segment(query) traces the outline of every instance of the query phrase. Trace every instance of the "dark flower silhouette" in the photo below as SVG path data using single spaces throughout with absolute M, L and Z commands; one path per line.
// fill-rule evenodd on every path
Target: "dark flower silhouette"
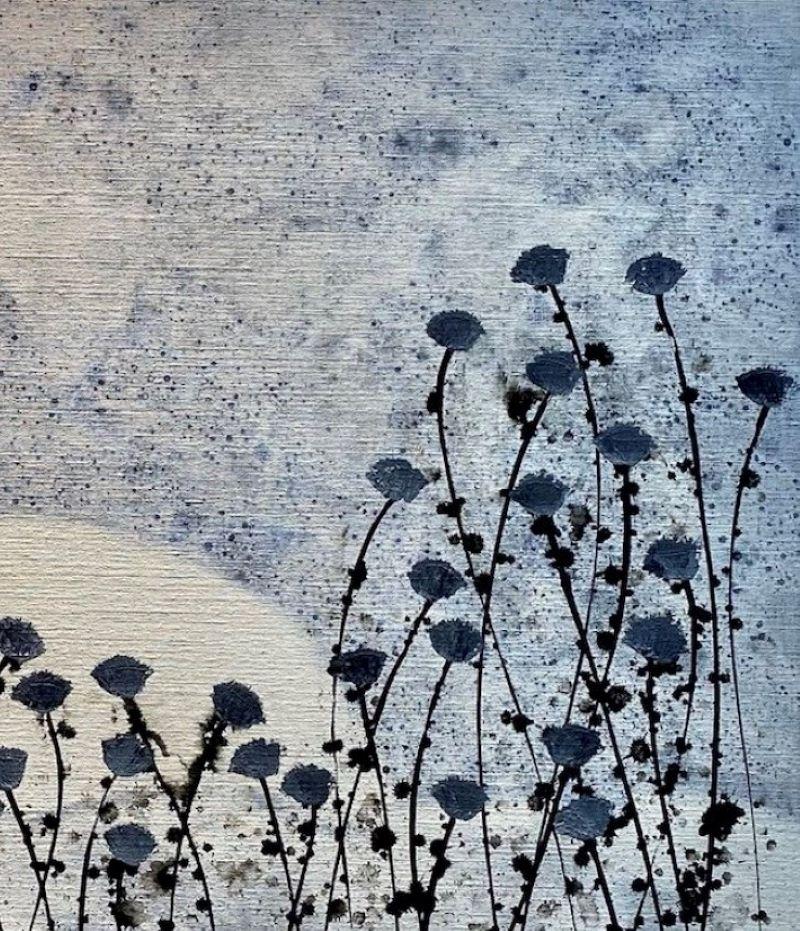
M 235 729 L 246 729 L 263 722 L 264 718 L 260 699 L 252 690 L 238 682 L 231 681 L 215 685 L 212 694 L 213 705 L 218 716 L 225 724 Z
M 60 707 L 72 690 L 71 682 L 58 675 L 47 671 L 38 671 L 28 675 L 19 681 L 12 691 L 12 699 L 19 702 L 30 709 L 40 714 L 48 714 Z
M 28 757 L 27 752 L 19 748 L 0 747 L 0 790 L 10 792 L 18 788 L 24 775 Z
M 428 480 L 424 474 L 407 460 L 403 458 L 383 458 L 375 463 L 367 472 L 366 477 L 376 489 L 386 498 L 392 501 L 401 501 L 412 502 L 427 484 Z
M 523 477 L 511 493 L 511 499 L 520 505 L 531 514 L 538 516 L 553 516 L 562 505 L 568 496 L 569 490 L 567 486 L 550 474 L 543 472 L 528 474 Z
M 424 558 L 416 563 L 408 574 L 411 585 L 414 591 L 423 598 L 432 602 L 449 598 L 461 589 L 465 587 L 466 583 L 460 573 L 447 562 L 443 560 Z
M 555 819 L 555 829 L 559 833 L 580 841 L 590 841 L 595 839 L 606 831 L 611 819 L 612 804 L 608 800 L 597 797 L 584 796 L 573 801 L 559 812 Z
M 114 858 L 119 861 L 132 867 L 137 867 L 151 855 L 156 846 L 156 842 L 150 831 L 137 824 L 130 823 L 113 826 L 104 835 L 107 844 Z
M 511 271 L 511 280 L 517 283 L 523 283 L 540 288 L 563 283 L 569 253 L 563 249 L 553 248 L 548 245 L 538 245 L 521 253 Z
M 365 647 L 342 653 L 333 657 L 328 668 L 330 674 L 346 681 L 358 688 L 367 688 L 374 684 L 380 676 L 387 658 L 386 654 L 381 651 Z
M 42 655 L 45 651 L 45 643 L 32 625 L 18 617 L 5 617 L 0 620 L 0 654 L 17 666 Z
M 653 542 L 649 548 L 643 564 L 644 569 L 662 579 L 670 581 L 689 581 L 694 578 L 699 568 L 697 543 L 693 540 L 673 538 L 664 538 Z
M 716 840 L 721 842 L 727 840 L 736 824 L 744 815 L 744 810 L 726 795 L 722 795 L 718 801 L 710 805 L 703 813 L 699 830 L 701 836 L 711 836 Z
M 92 676 L 105 691 L 114 696 L 127 699 L 132 699 L 142 691 L 148 678 L 152 673 L 152 668 L 132 657 L 124 655 L 116 655 L 99 663 L 92 672 Z
M 261 737 L 239 746 L 233 755 L 229 768 L 230 772 L 253 779 L 266 779 L 278 773 L 280 760 L 280 745 L 275 742 L 268 742 Z
M 628 646 L 651 662 L 667 665 L 675 663 L 686 649 L 687 641 L 680 627 L 672 617 L 664 615 L 632 619 L 628 626 L 623 639 Z
M 770 367 L 764 367 L 751 370 L 737 377 L 737 386 L 748 399 L 761 406 L 772 407 L 782 403 L 787 393 L 794 383 L 793 379 L 784 372 L 778 369 Z
M 448 817 L 458 820 L 470 820 L 480 812 L 488 799 L 486 792 L 477 782 L 451 775 L 432 786 L 431 793 L 437 802 Z
M 654 254 L 634 261 L 629 267 L 626 274 L 626 279 L 636 291 L 650 295 L 662 295 L 672 289 L 685 274 L 686 270 L 680 262 L 664 256 L 660 253 Z
M 328 798 L 332 781 L 331 773 L 326 769 L 311 764 L 307 765 L 297 765 L 285 775 L 282 785 L 282 791 L 304 807 L 318 808 L 324 805 Z
M 430 320 L 427 326 L 427 332 L 431 339 L 447 349 L 453 351 L 468 351 L 485 331 L 477 318 L 465 311 L 445 311 L 434 315 Z
M 603 456 L 614 465 L 628 467 L 634 466 L 651 454 L 655 447 L 653 439 L 645 432 L 635 425 L 626 423 L 618 423 L 599 433 L 595 440 L 595 444 Z
M 526 366 L 526 373 L 530 381 L 550 394 L 557 395 L 564 395 L 569 394 L 581 378 L 581 373 L 570 351 L 551 351 L 542 353 Z
M 597 732 L 581 725 L 571 724 L 558 727 L 546 727 L 542 733 L 542 739 L 551 757 L 556 764 L 561 766 L 578 767 L 585 765 L 601 748 L 601 742 Z
M 481 643 L 481 633 L 476 627 L 460 619 L 450 619 L 441 621 L 430 629 L 429 634 L 433 649 L 446 661 L 454 663 L 465 663 L 475 657 L 480 649 Z
M 102 751 L 105 764 L 114 775 L 121 777 L 132 777 L 152 770 L 154 765 L 152 751 L 137 735 L 129 733 L 110 738 L 102 741 Z

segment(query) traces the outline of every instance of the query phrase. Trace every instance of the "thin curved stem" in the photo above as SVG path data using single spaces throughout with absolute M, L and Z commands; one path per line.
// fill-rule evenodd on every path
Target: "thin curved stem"
M 599 884 L 606 906 L 610 922 L 608 931 L 622 931 L 622 927 L 619 922 L 616 912 L 607 878 L 597 848 L 596 841 L 590 841 L 585 845 L 594 863 L 597 874 Z
M 439 882 L 449 866 L 446 856 L 447 849 L 455 826 L 455 818 L 450 817 L 446 823 L 438 854 L 431 870 L 426 899 L 430 902 L 430 906 L 420 918 L 420 925 L 421 931 L 428 931 L 431 917 L 435 909 L 436 903 L 436 892 Z
M 13 792 L 7 789 L 5 793 L 12 812 L 19 828 L 22 840 L 28 853 L 31 868 L 34 872 L 46 917 L 48 928 L 52 929 L 55 927 L 50 910 L 46 887 L 34 846 L 30 827 L 27 824 Z
M 86 915 L 86 898 L 88 882 L 88 875 L 91 863 L 91 857 L 94 843 L 97 837 L 97 832 L 102 812 L 117 776 L 113 775 L 107 778 L 103 793 L 99 802 L 91 830 L 88 836 L 83 858 L 78 901 L 78 931 L 82 931 L 83 927 L 87 920 Z
M 39 908 L 43 903 L 43 898 L 48 878 L 53 865 L 60 829 L 63 811 L 64 791 L 64 785 L 66 777 L 66 771 L 56 728 L 53 722 L 51 713 L 46 713 L 45 718 L 46 729 L 53 748 L 56 765 L 57 785 L 56 807 L 53 830 L 46 863 L 42 871 L 42 879 L 29 927 L 29 931 L 33 931 Z
M 307 875 L 309 864 L 314 855 L 314 849 L 318 820 L 318 809 L 315 805 L 311 810 L 310 824 L 306 849 L 300 874 L 292 902 L 287 931 L 300 928 L 302 921 L 302 916 L 299 911 L 303 890 Z
M 688 737 L 694 704 L 698 674 L 699 653 L 701 644 L 701 625 L 699 617 L 699 610 L 691 583 L 687 580 L 681 584 L 686 597 L 688 611 L 690 618 L 690 668 L 686 687 L 687 697 L 687 704 L 682 737 L 682 751 L 686 752 L 688 748 Z
M 280 824 L 269 787 L 266 779 L 262 777 L 259 781 L 263 792 L 268 811 L 270 823 L 278 848 L 279 855 L 284 873 L 290 905 L 294 896 L 293 887 L 286 849 L 280 828 Z

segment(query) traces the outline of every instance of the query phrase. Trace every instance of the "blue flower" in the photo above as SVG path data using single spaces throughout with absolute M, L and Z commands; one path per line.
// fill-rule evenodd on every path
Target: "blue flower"
M 358 688 L 367 688 L 374 684 L 380 676 L 387 658 L 386 654 L 381 651 L 363 647 L 339 654 L 333 657 L 328 668 L 329 673 L 348 682 Z
M 0 620 L 0 654 L 14 664 L 20 666 L 27 661 L 37 658 L 45 652 L 45 644 L 32 624 L 15 617 L 5 617 Z
M 564 483 L 549 474 L 542 471 L 535 474 L 527 474 L 518 483 L 511 493 L 510 498 L 534 516 L 545 516 L 552 517 L 564 503 L 569 493 L 569 488 Z
M 114 775 L 121 777 L 132 777 L 152 770 L 154 765 L 153 755 L 149 747 L 136 735 L 129 733 L 110 738 L 102 741 L 102 751 L 105 764 Z
M 72 689 L 71 683 L 59 675 L 46 671 L 37 671 L 25 677 L 18 682 L 12 691 L 11 698 L 28 708 L 40 714 L 48 714 L 54 711 L 62 705 Z
M 18 788 L 24 775 L 28 756 L 27 752 L 21 749 L 5 747 L 0 747 L 0 790 L 10 792 Z
M 672 289 L 685 274 L 686 270 L 680 262 L 664 256 L 660 253 L 657 253 L 637 260 L 630 265 L 626 274 L 626 280 L 632 285 L 633 289 L 641 293 L 652 295 L 662 295 Z
M 664 538 L 655 541 L 649 548 L 643 564 L 644 569 L 662 579 L 670 581 L 689 581 L 695 576 L 699 569 L 697 542 L 688 539 Z
M 151 855 L 156 846 L 156 842 L 152 834 L 145 828 L 136 824 L 131 823 L 113 826 L 104 834 L 107 845 L 115 859 L 132 867 L 137 867 Z
M 773 407 L 782 403 L 787 393 L 794 383 L 793 379 L 784 372 L 778 369 L 770 367 L 763 367 L 751 370 L 737 377 L 737 385 L 746 397 L 760 406 Z
M 555 828 L 558 833 L 580 841 L 590 841 L 595 839 L 605 832 L 611 820 L 612 803 L 603 798 L 584 796 L 573 801 L 559 812 L 555 819 Z
M 539 245 L 521 253 L 511 271 L 511 278 L 513 282 L 522 283 L 541 288 L 548 286 L 561 284 L 564 278 L 569 254 L 566 250 L 553 248 L 548 245 Z
M 446 311 L 438 313 L 431 318 L 427 326 L 427 332 L 430 338 L 447 349 L 453 351 L 466 351 L 470 349 L 484 332 L 482 325 L 472 314 L 464 311 Z
M 581 378 L 581 373 L 570 351 L 551 351 L 542 353 L 526 366 L 526 372 L 530 381 L 550 394 L 557 395 L 565 395 L 569 394 Z
M 595 439 L 595 444 L 603 456 L 610 461 L 613 465 L 629 467 L 634 466 L 650 455 L 655 448 L 655 443 L 649 435 L 634 424 L 621 423 L 613 425 L 600 433 Z
M 268 742 L 262 738 L 258 738 L 240 746 L 234 753 L 228 771 L 253 779 L 266 779 L 278 773 L 280 758 L 280 745 L 275 742 Z
M 442 620 L 432 627 L 429 632 L 431 643 L 434 649 L 442 658 L 451 663 L 466 663 L 478 654 L 481 644 L 481 633 L 476 627 L 460 619 Z
M 366 477 L 376 489 L 380 493 L 389 500 L 412 502 L 427 484 L 428 480 L 422 472 L 416 468 L 405 458 L 389 458 L 380 459 L 368 470 Z
M 460 574 L 447 561 L 425 558 L 416 563 L 408 574 L 411 586 L 416 593 L 425 599 L 432 602 L 449 598 L 465 586 L 466 582 Z
M 548 727 L 543 730 L 542 739 L 553 761 L 559 766 L 581 767 L 597 754 L 602 745 L 599 736 L 595 731 L 583 726 L 574 724 L 568 724 L 560 727 Z
M 264 721 L 262 706 L 259 698 L 251 689 L 240 683 L 233 681 L 214 685 L 212 695 L 213 705 L 218 716 L 224 723 L 235 729 L 247 729 Z
M 677 622 L 671 616 L 648 616 L 648 617 L 632 619 L 628 626 L 623 639 L 626 644 L 649 661 L 664 665 L 670 665 L 676 662 L 687 647 L 686 638 Z
M 450 776 L 442 780 L 432 787 L 431 793 L 447 816 L 457 820 L 467 821 L 475 817 L 482 809 L 488 799 L 486 792 L 477 782 L 454 776 Z
M 123 655 L 116 655 L 99 663 L 91 673 L 93 677 L 102 688 L 111 695 L 126 699 L 132 699 L 141 692 L 153 670 L 148 666 L 129 656 Z
M 318 808 L 325 804 L 328 798 L 332 781 L 331 773 L 327 770 L 313 765 L 298 765 L 289 771 L 284 778 L 282 785 L 282 791 L 304 807 Z

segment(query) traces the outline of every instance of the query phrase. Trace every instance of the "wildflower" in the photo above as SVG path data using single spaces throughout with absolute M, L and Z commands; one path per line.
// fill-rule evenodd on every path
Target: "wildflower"
M 229 771 L 252 779 L 266 779 L 278 773 L 280 758 L 280 748 L 277 742 L 268 742 L 262 738 L 258 738 L 242 745 L 236 750 L 231 760 Z
M 665 615 L 663 616 L 650 616 L 631 620 L 624 635 L 623 640 L 628 646 L 651 662 L 666 665 L 674 664 L 686 649 L 687 641 L 680 627 L 672 617 Z
M 408 575 L 413 590 L 422 597 L 431 602 L 449 598 L 466 585 L 462 576 L 447 562 L 443 560 L 424 558 L 414 565 Z
M 430 338 L 447 349 L 453 351 L 468 351 L 485 331 L 476 317 L 466 311 L 447 311 L 438 313 L 431 318 L 427 326 L 427 332 Z
M 697 545 L 695 541 L 686 539 L 668 538 L 656 540 L 649 548 L 643 566 L 645 570 L 662 579 L 670 581 L 689 581 L 695 576 L 699 569 Z
M 304 807 L 318 808 L 325 804 L 328 798 L 332 779 L 331 773 L 325 769 L 311 764 L 307 765 L 297 765 L 285 775 L 282 785 L 282 791 Z
M 793 379 L 784 372 L 778 369 L 770 367 L 764 367 L 751 370 L 737 377 L 737 384 L 739 388 L 746 397 L 760 406 L 773 407 L 782 403 L 787 393 L 794 383 Z
M 45 653 L 45 645 L 35 628 L 29 623 L 15 617 L 5 617 L 0 620 L 0 654 L 8 660 L 17 666 L 36 658 Z
M 595 756 L 602 746 L 599 736 L 595 731 L 583 726 L 574 724 L 569 724 L 559 727 L 546 727 L 542 734 L 542 738 L 553 761 L 560 766 L 578 767 L 582 766 Z
M 235 729 L 246 729 L 263 722 L 264 718 L 260 699 L 252 690 L 240 683 L 233 681 L 214 685 L 212 695 L 213 705 L 218 716 L 224 723 Z
M 366 477 L 376 489 L 380 493 L 389 500 L 412 502 L 427 484 L 428 480 L 423 473 L 404 458 L 390 458 L 379 459 L 368 471 Z
M 154 765 L 153 755 L 149 747 L 136 735 L 128 733 L 102 741 L 102 752 L 105 764 L 110 771 L 116 776 L 123 777 L 132 777 L 152 770 Z
M 443 620 L 431 628 L 429 634 L 432 646 L 439 655 L 448 662 L 455 663 L 466 663 L 478 654 L 481 644 L 481 635 L 478 629 L 465 621 L 457 619 Z
M 542 353 L 526 366 L 526 373 L 530 381 L 550 394 L 557 395 L 565 395 L 569 394 L 581 378 L 581 373 L 570 351 L 551 351 Z
M 652 295 L 662 295 L 672 289 L 685 274 L 686 270 L 680 262 L 664 256 L 659 252 L 637 260 L 630 265 L 626 274 L 626 280 L 632 285 L 633 289 L 641 293 Z
M 580 841 L 590 841 L 595 839 L 606 831 L 611 819 L 612 804 L 607 800 L 599 797 L 585 796 L 573 801 L 564 808 L 560 810 L 555 819 L 555 829 L 559 833 Z
M 598 434 L 595 440 L 595 444 L 603 456 L 616 466 L 632 467 L 650 455 L 655 448 L 655 444 L 652 438 L 645 432 L 635 425 L 626 423 L 615 424 Z
M 540 288 L 561 284 L 564 278 L 569 254 L 566 250 L 553 248 L 548 245 L 539 245 L 521 253 L 511 271 L 511 280 L 517 283 L 523 283 Z
M 107 844 L 114 858 L 123 863 L 133 867 L 137 867 L 148 858 L 156 847 L 156 842 L 152 834 L 145 827 L 132 823 L 112 826 L 104 835 Z
M 0 790 L 10 792 L 18 788 L 24 775 L 28 757 L 27 752 L 21 749 L 5 747 L 0 747 Z
M 387 658 L 386 654 L 381 651 L 363 647 L 334 656 L 329 665 L 328 670 L 330 674 L 346 681 L 358 688 L 367 688 L 373 685 L 380 676 Z
M 568 487 L 553 476 L 542 471 L 538 473 L 525 475 L 518 483 L 511 493 L 511 499 L 522 506 L 526 510 L 533 515 L 552 517 L 563 504 L 569 493 Z
M 432 787 L 431 793 L 447 816 L 457 820 L 470 820 L 480 812 L 488 799 L 486 792 L 477 782 L 455 776 L 451 776 L 442 780 Z
M 141 692 L 153 670 L 148 666 L 129 656 L 117 655 L 100 662 L 92 672 L 92 676 L 105 691 L 114 696 L 126 699 L 132 699 Z
M 47 671 L 37 671 L 25 677 L 18 682 L 12 691 L 12 699 L 19 702 L 28 708 L 40 714 L 49 714 L 61 706 L 72 690 L 71 682 L 58 675 Z

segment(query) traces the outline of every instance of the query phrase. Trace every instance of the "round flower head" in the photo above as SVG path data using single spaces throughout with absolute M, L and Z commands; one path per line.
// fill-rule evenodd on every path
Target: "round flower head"
M 24 776 L 28 755 L 23 749 L 0 747 L 0 790 L 10 792 L 18 788 Z
M 671 616 L 648 616 L 648 617 L 632 619 L 627 628 L 623 640 L 631 648 L 649 661 L 663 665 L 670 665 L 675 663 L 686 649 L 687 643 L 685 636 L 677 622 Z
M 602 745 L 599 737 L 595 731 L 583 726 L 574 724 L 569 724 L 559 727 L 546 727 L 542 734 L 542 738 L 553 761 L 559 766 L 580 767 L 586 764 L 600 749 Z
M 443 347 L 452 351 L 466 351 L 470 349 L 484 332 L 482 325 L 472 314 L 464 311 L 446 311 L 438 313 L 431 318 L 427 326 L 427 332 L 430 338 Z
M 662 295 L 672 289 L 685 274 L 686 270 L 679 261 L 663 256 L 660 252 L 637 260 L 630 265 L 626 274 L 626 280 L 632 285 L 633 289 L 641 293 L 652 295 Z
M 467 585 L 462 576 L 447 562 L 443 560 L 425 558 L 417 562 L 408 574 L 411 586 L 416 593 L 427 600 L 432 602 L 448 598 Z
M 761 406 L 772 407 L 782 403 L 787 393 L 794 383 L 793 379 L 781 370 L 769 367 L 763 367 L 751 370 L 737 377 L 737 386 L 748 399 Z
M 559 812 L 555 820 L 555 828 L 558 833 L 580 841 L 591 841 L 602 835 L 606 830 L 611 819 L 612 804 L 604 798 L 584 796 L 573 801 Z
M 156 842 L 152 834 L 145 828 L 136 824 L 131 823 L 113 826 L 104 835 L 107 844 L 114 858 L 123 863 L 136 868 L 151 855 L 156 846 Z
M 581 378 L 581 372 L 574 360 L 572 353 L 567 351 L 552 351 L 542 353 L 526 366 L 526 373 L 530 381 L 550 394 L 557 395 L 565 395 L 569 394 Z
M 318 808 L 325 804 L 328 798 L 332 779 L 331 773 L 327 770 L 313 765 L 298 765 L 289 771 L 284 778 L 282 785 L 282 791 L 304 807 Z
M 521 253 L 511 271 L 511 277 L 512 281 L 542 288 L 551 285 L 557 285 L 562 283 L 564 278 L 569 254 L 566 250 L 553 248 L 548 245 L 539 245 Z
M 481 644 L 481 635 L 479 629 L 461 619 L 442 620 L 432 627 L 429 632 L 431 643 L 434 649 L 442 658 L 451 663 L 466 663 L 478 654 Z
M 442 809 L 448 817 L 464 821 L 471 820 L 480 812 L 488 799 L 486 792 L 477 782 L 453 776 L 449 776 L 432 787 L 431 793 Z
M 44 642 L 32 625 L 19 618 L 11 617 L 0 618 L 0 654 L 9 661 L 17 666 L 42 655 L 45 650 Z
M 552 517 L 564 503 L 569 493 L 568 487 L 553 476 L 544 472 L 533 474 L 527 474 L 518 483 L 511 493 L 511 499 L 522 506 L 525 510 L 534 515 Z
M 280 748 L 277 742 L 268 742 L 262 738 L 258 738 L 240 746 L 234 753 L 228 771 L 253 779 L 266 779 L 278 773 L 280 758 Z
M 102 751 L 105 764 L 110 771 L 116 776 L 123 777 L 131 777 L 153 770 L 154 761 L 151 750 L 138 736 L 128 733 L 102 741 Z
M 72 689 L 71 683 L 59 675 L 46 671 L 38 671 L 28 675 L 19 681 L 12 691 L 11 698 L 39 714 L 47 714 L 53 712 L 62 705 Z
M 264 718 L 260 699 L 252 690 L 240 683 L 232 681 L 215 685 L 212 694 L 213 705 L 218 716 L 224 723 L 235 729 L 246 729 L 263 722 Z
M 635 425 L 626 423 L 618 423 L 599 433 L 595 440 L 595 444 L 603 456 L 616 466 L 622 466 L 629 467 L 634 466 L 650 455 L 655 448 L 655 444 L 652 438 L 645 432 Z
M 695 576 L 699 569 L 697 542 L 688 539 L 668 538 L 662 538 L 652 543 L 648 550 L 643 566 L 645 570 L 662 579 L 670 581 L 689 581 Z
M 96 666 L 92 672 L 92 676 L 105 691 L 114 696 L 126 699 L 132 699 L 142 691 L 148 678 L 153 673 L 151 668 L 132 657 L 124 655 L 117 655 L 103 661 Z
M 330 674 L 346 681 L 358 688 L 367 688 L 373 685 L 380 676 L 387 658 L 386 654 L 380 651 L 364 647 L 363 647 L 334 656 L 329 665 L 328 670 Z
M 384 458 L 379 460 L 368 470 L 366 477 L 381 495 L 390 500 L 412 502 L 429 482 L 424 474 L 404 458 Z

